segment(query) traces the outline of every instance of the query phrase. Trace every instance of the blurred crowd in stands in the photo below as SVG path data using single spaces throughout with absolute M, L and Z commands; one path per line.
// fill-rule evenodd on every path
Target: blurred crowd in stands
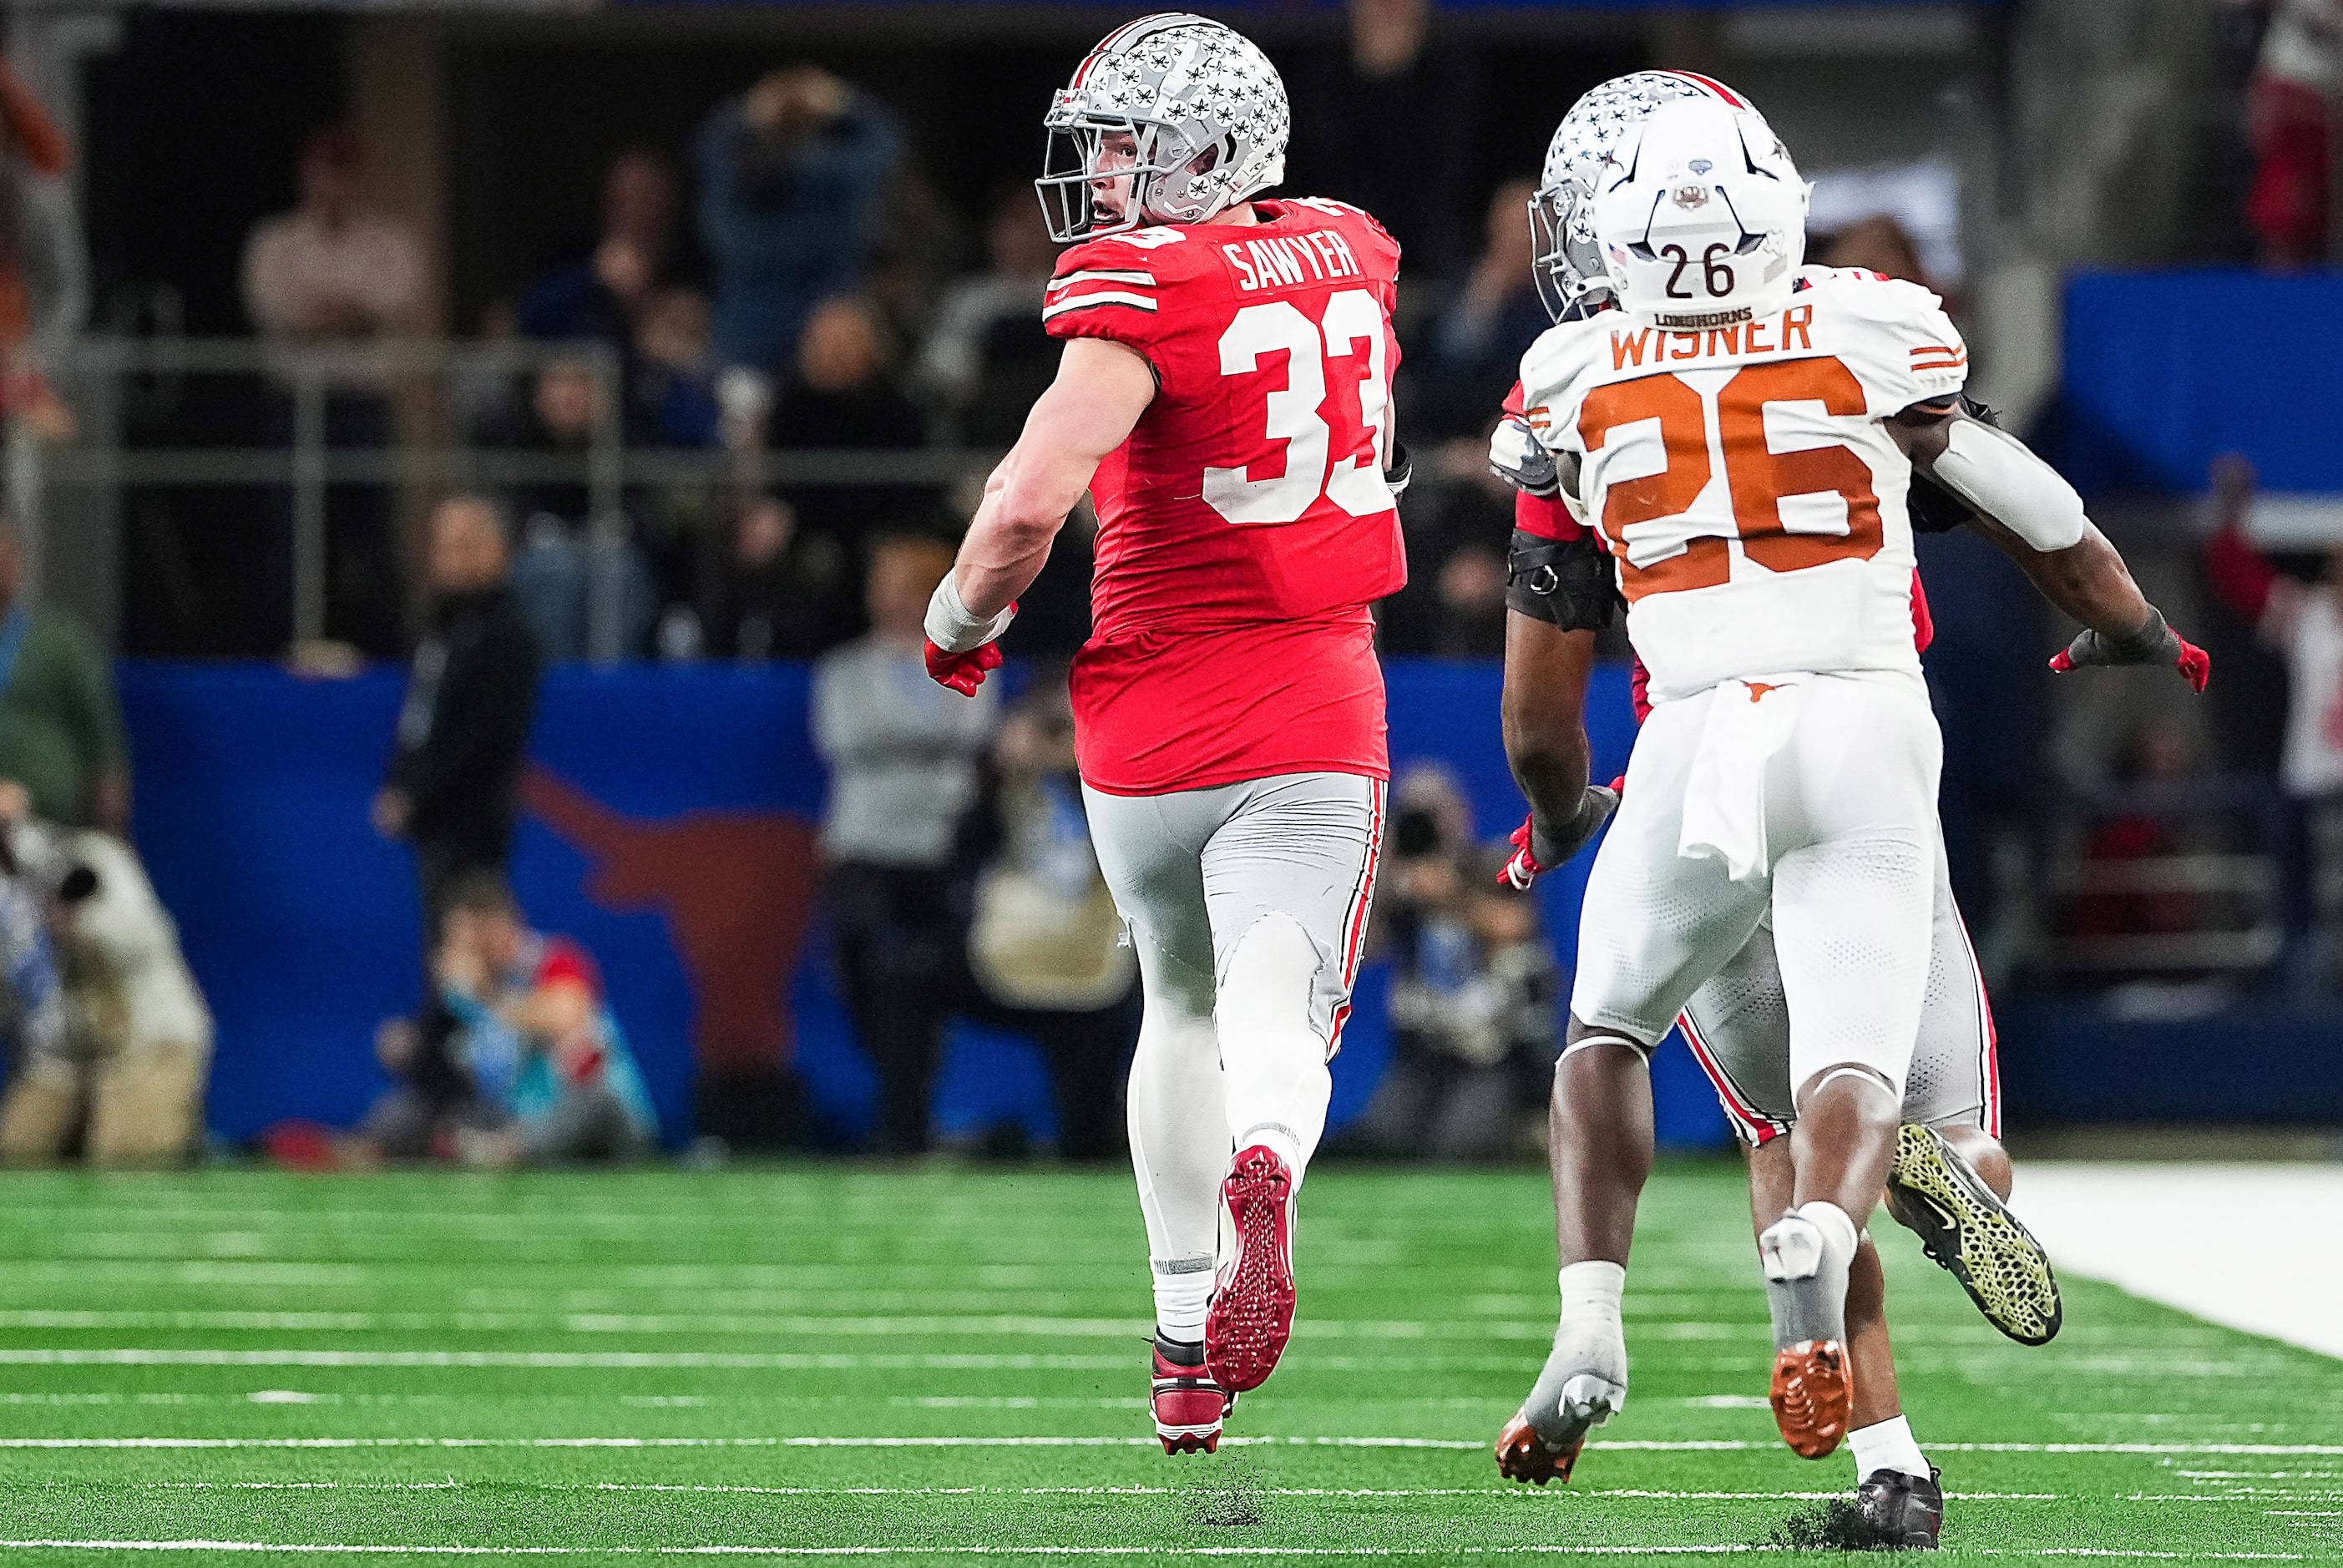
M 1022 606 L 1013 671 L 968 702 L 925 678 L 919 621 L 983 475 L 1056 367 L 1038 310 L 1056 256 L 1031 188 L 1019 183 L 952 213 L 884 101 L 818 65 L 790 65 L 714 107 L 688 146 L 628 147 L 607 165 L 596 228 L 506 287 L 478 322 L 482 341 L 534 347 L 528 371 L 473 376 L 418 407 L 391 364 L 345 353 L 325 387 L 322 440 L 337 452 L 437 443 L 537 461 L 525 479 L 464 488 L 337 482 L 328 493 L 326 637 L 347 655 L 409 657 L 407 686 L 373 825 L 413 849 L 423 915 L 417 1006 L 374 1042 L 392 1087 L 355 1129 L 281 1131 L 278 1154 L 320 1166 L 434 1158 L 485 1166 L 642 1156 L 664 1136 L 591 953 L 532 924 L 507 880 L 531 717 L 547 666 L 588 656 L 600 616 L 628 658 L 813 660 L 812 737 L 832 781 L 820 845 L 838 988 L 879 1081 L 870 1148 L 907 1155 L 933 1147 L 932 1095 L 955 1019 L 1027 1038 L 1049 1065 L 1062 1157 L 1118 1154 L 1120 1081 L 1138 1025 L 1132 957 L 1091 851 L 1073 763 L 1064 664 L 1089 634 L 1089 522 L 1078 518 Z M 2059 833 L 2037 946 L 2076 972 L 2168 986 L 2265 968 L 2311 987 L 2338 978 L 2318 933 L 2343 928 L 2343 557 L 2274 558 L 2247 541 L 2254 480 L 2240 459 L 2222 466 L 2202 581 L 2274 675 L 2220 693 L 2272 732 L 2280 792 L 2222 782 L 2231 739 L 2152 719 L 2124 730 Z M 133 852 L 122 727 L 101 649 L 64 611 L 22 602 L 14 540 L 0 531 L 0 950 L 19 1048 L 0 1107 L 0 1161 L 170 1161 L 196 1147 L 211 1020 Z M 1296 163 L 1388 224 L 1407 250 L 1399 403 L 1420 475 L 1405 510 L 1412 586 L 1379 611 L 1388 652 L 1491 658 L 1502 653 L 1511 494 L 1487 474 L 1483 433 L 1545 317 L 1530 282 L 1525 177 L 1468 211 L 1474 59 L 1430 35 L 1425 0 L 1353 0 L 1346 46 L 1296 83 Z M 1531 900 L 1505 893 L 1454 779 L 1423 767 L 1395 780 L 1389 859 L 1372 940 L 1390 967 L 1393 1065 L 1339 1147 L 1374 1158 L 1505 1159 L 1535 1144 L 1565 986 Z M 292 442 L 303 415 L 285 368 L 307 349 L 362 350 L 425 332 L 440 284 L 422 235 L 369 197 L 367 148 L 335 125 L 300 149 L 296 206 L 251 229 L 240 278 L 248 323 L 277 361 L 259 418 L 271 446 Z M 2335 105 L 2343 87 L 2343 0 L 2235 0 L 2258 16 L 2246 217 L 2268 263 L 2313 264 L 2332 256 Z M 36 344 L 72 312 L 73 244 L 48 198 L 71 153 L 33 96 L 0 68 L 0 407 L 49 442 L 71 437 L 75 416 L 39 374 Z M 1961 307 L 1953 176 L 1923 166 L 1821 183 L 1809 256 L 1927 283 Z M 1946 813 L 1964 897 L 1994 879 L 1954 798 L 1979 749 L 1948 748 Z M 819 476 L 786 459 L 809 451 L 862 459 Z M 594 465 L 623 446 L 624 482 L 598 482 Z M 637 463 L 643 455 L 706 458 L 689 471 Z

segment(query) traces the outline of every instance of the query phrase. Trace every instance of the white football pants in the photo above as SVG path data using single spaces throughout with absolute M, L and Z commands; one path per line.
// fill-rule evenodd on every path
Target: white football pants
M 1789 1082 L 1795 1091 L 1824 1069 L 1850 1063 L 1877 1072 L 1900 1097 L 1912 1057 L 1929 973 L 1931 916 L 1939 849 L 1936 806 L 1942 743 L 1925 686 L 1916 675 L 1867 672 L 1725 682 L 1708 691 L 1658 706 L 1642 729 L 1631 759 L 1623 801 L 1589 877 L 1572 1011 L 1584 1023 L 1656 1043 L 1694 995 L 1769 919 L 1790 1023 Z
M 1163 796 L 1117 796 L 1084 787 L 1090 829 L 1101 869 L 1132 937 L 1141 970 L 1145 1012 L 1127 1090 L 1130 1141 L 1163 1320 L 1170 1299 L 1192 1300 L 1198 1314 L 1215 1263 L 1219 1189 L 1234 1149 L 1265 1141 L 1292 1163 L 1297 1179 L 1322 1135 L 1330 1091 L 1327 1063 L 1339 1046 L 1371 904 L 1387 791 L 1383 781 L 1351 774 L 1307 772 Z
M 1746 944 L 1695 991 L 1678 1021 L 1740 1138 L 1753 1146 L 1789 1131 L 1797 1121 L 1790 1064 L 1790 1017 L 1772 930 L 1762 924 Z M 1996 1038 L 1986 988 L 1943 863 L 1941 839 L 1932 911 L 1931 946 L 1926 999 L 1904 1090 L 1902 1121 L 1937 1127 L 1969 1126 L 2000 1136 L 2000 1101 Z

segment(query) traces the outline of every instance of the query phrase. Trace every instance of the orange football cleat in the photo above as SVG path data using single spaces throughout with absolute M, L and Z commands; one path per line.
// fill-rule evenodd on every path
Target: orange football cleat
M 1769 1394 L 1782 1436 L 1794 1452 L 1807 1459 L 1820 1459 L 1835 1451 L 1845 1435 L 1851 1416 L 1852 1379 L 1843 1345 L 1834 1340 L 1806 1340 L 1777 1352 Z

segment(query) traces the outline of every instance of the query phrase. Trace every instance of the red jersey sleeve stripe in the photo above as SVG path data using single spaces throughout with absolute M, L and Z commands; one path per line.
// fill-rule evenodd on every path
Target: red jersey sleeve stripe
M 1104 306 L 1121 306 L 1151 313 L 1159 309 L 1157 302 L 1149 297 L 1117 291 L 1101 291 L 1081 295 L 1048 307 L 1042 311 L 1041 318 L 1045 322 L 1076 310 Z

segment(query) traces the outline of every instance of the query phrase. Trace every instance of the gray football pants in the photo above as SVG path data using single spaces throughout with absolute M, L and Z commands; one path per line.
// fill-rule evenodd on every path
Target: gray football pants
M 1218 1229 L 1218 1191 L 1234 1148 L 1267 1141 L 1301 1171 L 1322 1134 L 1330 1086 L 1326 1064 L 1339 1046 L 1372 898 L 1387 792 L 1382 780 L 1350 774 L 1306 772 L 1162 796 L 1117 796 L 1084 787 L 1090 829 L 1101 869 L 1131 934 L 1141 970 L 1145 1011 L 1127 1093 L 1130 1142 L 1161 1295 L 1168 1276 L 1210 1274 Z

